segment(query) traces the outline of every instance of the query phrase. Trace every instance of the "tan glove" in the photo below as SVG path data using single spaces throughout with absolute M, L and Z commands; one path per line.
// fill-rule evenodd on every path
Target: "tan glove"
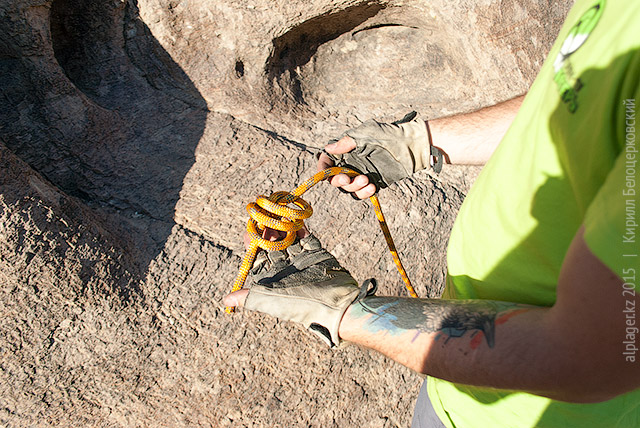
M 372 290 L 367 290 L 368 283 L 361 289 L 348 271 L 341 267 L 335 258 L 321 247 L 320 241 L 311 234 L 296 242 L 283 251 L 261 252 L 255 261 L 248 283 L 251 287 L 244 305 L 247 309 L 259 311 L 282 319 L 300 323 L 317 335 L 331 347 L 335 347 L 341 342 L 338 331 L 342 317 L 349 306 L 356 301 L 375 292 L 375 281 Z
M 441 152 L 430 144 L 429 136 L 425 121 L 418 118 L 416 112 L 411 112 L 402 119 L 392 123 L 381 123 L 374 120 L 368 120 L 358 127 L 348 130 L 340 137 L 349 136 L 355 140 L 356 148 L 350 152 L 340 155 L 326 153 L 334 161 L 337 166 L 349 167 L 365 175 L 379 188 L 383 188 L 418 171 L 432 166 L 437 173 L 441 170 L 443 160 Z M 432 156 L 437 159 L 432 163 Z

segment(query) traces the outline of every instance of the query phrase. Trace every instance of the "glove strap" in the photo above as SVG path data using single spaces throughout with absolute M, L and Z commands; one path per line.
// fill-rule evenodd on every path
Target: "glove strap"
M 377 281 L 374 277 L 366 280 L 361 284 L 360 292 L 356 298 L 352 303 L 352 305 L 362 300 L 366 297 L 374 295 L 377 290 L 378 284 L 377 286 Z
M 430 163 L 431 167 L 436 173 L 440 173 L 442 169 L 444 162 L 444 156 L 442 151 L 438 148 L 433 145 L 432 136 L 430 129 L 429 122 L 425 121 L 430 148 Z

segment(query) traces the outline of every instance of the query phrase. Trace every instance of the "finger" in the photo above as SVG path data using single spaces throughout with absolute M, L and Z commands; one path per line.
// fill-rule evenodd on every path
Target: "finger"
M 360 199 L 366 199 L 374 195 L 376 191 L 376 186 L 372 183 L 370 183 L 362 189 L 358 191 L 355 192 L 355 195 Z
M 300 239 L 307 237 L 310 233 L 306 227 L 305 225 L 304 227 L 296 232 L 297 238 Z
M 328 156 L 324 153 L 321 153 L 318 159 L 317 168 L 318 171 L 321 171 L 335 165 L 334 161 Z
M 265 239 L 272 242 L 284 239 L 286 236 L 286 232 L 279 231 L 268 227 L 265 227 L 262 235 L 263 239 Z
M 230 307 L 240 307 L 244 306 L 245 301 L 248 295 L 249 291 L 248 289 L 243 289 L 238 291 L 231 293 L 223 298 L 223 305 Z
M 348 192 L 356 192 L 360 191 L 368 185 L 370 184 L 367 176 L 363 175 L 360 175 L 355 177 L 351 183 L 346 185 L 342 186 L 342 189 Z
M 350 177 L 345 174 L 338 174 L 331 178 L 330 183 L 335 187 L 342 187 L 351 184 L 352 180 Z
M 351 151 L 356 148 L 356 143 L 354 139 L 348 136 L 346 136 L 341 138 L 341 139 L 334 143 L 329 144 L 325 146 L 325 150 L 329 153 L 334 154 L 343 154 Z
M 283 232 L 266 227 L 265 228 L 262 234 L 262 238 L 271 241 L 275 241 L 283 239 L 286 237 L 286 232 Z M 251 242 L 251 239 L 248 233 L 249 232 L 245 232 L 243 238 L 243 242 L 246 250 L 248 250 Z

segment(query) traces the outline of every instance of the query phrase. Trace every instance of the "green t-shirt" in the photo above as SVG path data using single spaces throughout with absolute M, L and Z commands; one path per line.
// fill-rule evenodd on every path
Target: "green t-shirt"
M 640 220 L 638 198 L 640 191 L 640 141 L 636 137 L 636 104 L 640 99 L 640 1 L 578 0 L 569 14 L 554 46 L 524 102 L 516 119 L 464 202 L 451 234 L 448 252 L 448 275 L 444 298 L 463 299 L 489 299 L 549 306 L 554 305 L 559 272 L 570 243 L 581 225 L 585 225 L 585 241 L 593 253 L 632 287 L 640 280 Z M 640 389 L 605 402 L 594 404 L 569 404 L 526 393 L 480 388 L 429 378 L 429 395 L 437 414 L 448 427 L 640 427 Z M 622 343 L 620 364 L 639 364 L 626 362 Z M 634 334 L 635 347 L 640 348 L 640 334 Z M 635 327 L 640 327 L 640 309 Z M 635 358 L 640 361 L 640 351 L 636 351 Z

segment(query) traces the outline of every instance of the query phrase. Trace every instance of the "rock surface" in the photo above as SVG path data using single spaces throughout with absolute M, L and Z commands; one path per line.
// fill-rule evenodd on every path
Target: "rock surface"
M 220 300 L 229 290 L 243 254 L 244 205 L 261 193 L 291 189 L 315 171 L 314 153 L 329 139 L 371 117 L 389 121 L 417 109 L 426 119 L 474 109 L 522 94 L 531 83 L 570 5 L 542 0 L 383 0 L 379 1 L 327 0 L 274 2 L 267 0 L 113 0 L 19 0 L 0 4 L 0 296 L 0 426 L 407 427 L 422 378 L 379 355 L 353 346 L 332 352 L 296 326 L 253 313 L 225 314 Z M 444 283 L 446 243 L 456 212 L 479 169 L 449 166 L 438 177 L 424 171 L 379 193 L 400 254 L 420 296 L 438 296 Z M 405 294 L 368 202 L 356 202 L 322 183 L 307 194 L 316 214 L 307 224 L 358 280 L 376 276 L 382 285 L 381 294 Z

